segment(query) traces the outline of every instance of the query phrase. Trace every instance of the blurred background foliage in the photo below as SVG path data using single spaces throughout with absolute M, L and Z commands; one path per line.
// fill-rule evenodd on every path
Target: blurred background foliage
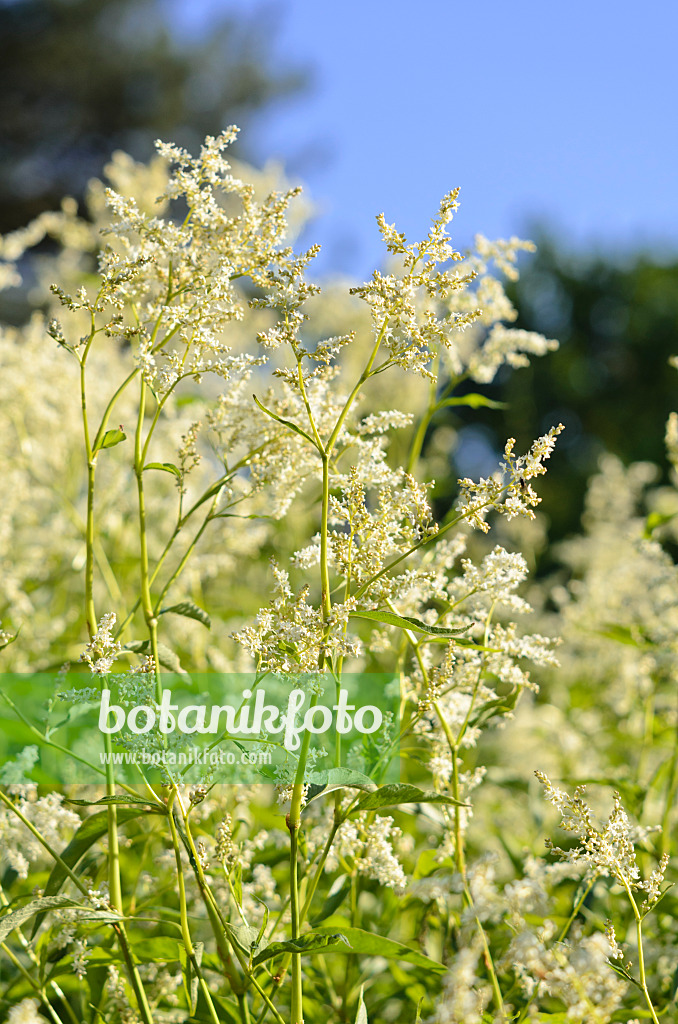
M 122 149 L 139 159 L 149 159 L 154 138 L 172 139 L 195 152 L 205 134 L 218 132 L 226 123 L 238 123 L 244 130 L 245 149 L 233 154 L 246 158 L 247 126 L 267 108 L 308 88 L 312 69 L 286 65 L 274 48 L 278 8 L 256 5 L 243 11 L 214 7 L 209 31 L 182 37 L 172 29 L 170 0 L 0 0 L 0 233 L 16 229 L 44 210 L 57 208 L 65 193 L 81 200 L 88 181 L 101 173 L 113 150 Z M 678 348 L 678 263 L 662 264 L 643 254 L 569 252 L 546 230 L 537 229 L 538 254 L 524 261 L 521 279 L 509 292 L 519 314 L 516 325 L 560 340 L 559 351 L 516 372 L 503 372 L 485 394 L 507 404 L 503 411 L 483 409 L 443 411 L 429 430 L 428 443 L 448 437 L 449 473 L 437 486 L 438 510 L 443 513 L 454 499 L 457 476 L 492 473 L 506 437 L 515 435 L 519 451 L 558 420 L 566 424 L 552 472 L 546 476 L 542 490 L 552 541 L 577 531 L 587 482 L 604 450 L 616 453 L 625 463 L 647 459 L 666 469 L 661 425 L 676 403 L 673 377 L 665 363 Z M 25 296 L 16 290 L 3 295 L 3 318 L 19 323 L 26 315 Z M 539 569 L 551 567 L 546 553 Z
M 623 262 L 613 253 L 588 254 L 567 252 L 556 239 L 539 230 L 533 235 L 539 251 L 524 261 L 519 281 L 507 289 L 519 313 L 515 326 L 559 339 L 559 350 L 519 371 L 502 370 L 493 385 L 482 390 L 490 397 L 507 405 L 502 411 L 486 409 L 460 410 L 447 421 L 460 432 L 455 459 L 459 476 L 491 473 L 506 437 L 516 436 L 518 451 L 530 446 L 531 440 L 559 421 L 565 424 L 551 472 L 541 481 L 542 507 L 549 516 L 552 542 L 578 530 L 587 479 L 597 470 L 599 457 L 608 450 L 626 462 L 649 461 L 668 471 L 662 426 L 677 404 L 675 377 L 666 361 L 678 351 L 678 262 L 661 265 L 642 253 L 628 255 Z M 452 478 L 439 488 L 439 502 L 451 499 L 455 482 Z
M 181 38 L 171 29 L 171 8 L 162 0 L 1 0 L 0 5 L 0 123 L 4 140 L 0 154 L 0 233 L 20 227 L 44 210 L 58 208 L 64 194 L 81 199 L 89 178 L 100 175 L 113 150 L 122 149 L 141 161 L 151 157 L 155 138 L 170 139 L 194 152 L 207 134 L 215 134 L 233 122 L 244 128 L 257 109 L 304 87 L 308 74 L 298 67 L 284 67 L 270 57 L 277 21 L 273 8 L 256 5 L 250 15 L 222 13 L 209 25 L 209 34 Z

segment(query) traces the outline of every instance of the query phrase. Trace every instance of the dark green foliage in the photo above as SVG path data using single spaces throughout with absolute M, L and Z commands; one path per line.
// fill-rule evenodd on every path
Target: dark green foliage
M 155 138 L 170 138 L 194 152 L 206 134 L 216 134 L 229 123 L 245 126 L 251 113 L 277 96 L 300 88 L 305 78 L 295 69 L 272 72 L 269 47 L 277 25 L 273 8 L 253 7 L 250 17 L 222 15 L 210 28 L 208 38 L 185 39 L 171 28 L 172 7 L 168 0 L 7 0 L 0 2 L 0 124 L 4 141 L 0 153 L 0 233 L 20 227 L 44 210 L 58 207 L 64 194 L 80 197 L 90 177 L 99 175 L 113 150 L 120 148 L 140 159 L 149 159 Z
M 483 433 L 499 457 L 506 437 L 516 437 L 518 451 L 526 449 L 532 440 L 560 421 L 566 425 L 554 457 L 554 470 L 540 481 L 544 508 L 551 521 L 551 540 L 578 531 L 586 480 L 596 471 L 599 455 L 606 450 L 618 455 L 626 463 L 646 459 L 666 468 L 662 428 L 670 411 L 678 407 L 678 375 L 668 364 L 669 357 L 678 352 L 678 262 L 661 264 L 642 254 L 631 257 L 624 263 L 616 262 L 613 254 L 598 257 L 570 256 L 546 239 L 537 239 L 538 254 L 525 263 L 519 282 L 508 291 L 519 312 L 515 327 L 539 332 L 560 341 L 560 349 L 516 372 L 501 371 L 495 383 L 483 389 L 489 398 L 505 402 L 504 410 L 459 407 L 439 415 L 458 427 L 482 424 Z M 454 479 L 441 486 L 441 502 L 452 499 Z M 469 384 L 468 391 L 477 391 L 477 385 Z

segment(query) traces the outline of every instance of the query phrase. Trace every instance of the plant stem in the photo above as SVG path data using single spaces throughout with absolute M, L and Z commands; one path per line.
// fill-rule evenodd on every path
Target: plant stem
M 299 823 L 291 821 L 291 814 L 287 821 L 290 833 L 290 884 L 291 922 L 292 940 L 299 939 L 300 924 L 298 880 L 298 851 L 297 847 Z M 292 969 L 291 1024 L 303 1024 L 303 992 L 301 966 L 301 956 L 297 954 L 292 954 Z
M 638 955 L 638 960 L 639 982 L 645 998 L 649 1013 L 654 1024 L 660 1024 L 659 1020 L 657 1016 L 647 987 L 642 936 L 642 917 L 640 913 L 628 882 L 621 871 L 616 874 L 626 890 L 633 912 L 636 925 L 636 931 Z
M 135 993 L 144 1024 L 153 1024 L 153 1020 L 137 968 L 133 961 L 123 921 L 114 921 L 112 926 L 117 935 L 123 957 L 126 963 L 131 983 Z M 19 818 L 88 901 L 89 893 L 87 888 L 64 860 L 20 810 L 0 788 L 0 800 Z
M 430 381 L 428 406 L 426 411 L 419 421 L 411 446 L 406 469 L 408 473 L 412 474 L 420 457 L 427 429 L 437 409 L 436 402 L 436 394 L 438 383 L 438 370 L 440 359 L 439 353 L 436 358 L 436 364 L 433 371 L 434 379 Z
M 182 938 L 187 957 L 190 961 L 199 981 L 200 988 L 205 999 L 211 1019 L 215 1024 L 220 1024 L 220 1019 L 215 1008 L 203 974 L 197 961 L 190 931 L 186 897 L 185 882 L 181 860 L 181 853 L 176 826 L 172 812 L 172 804 L 176 793 L 172 792 L 168 801 L 168 818 L 170 826 L 171 837 L 175 855 L 178 889 Z
M 83 429 L 88 473 L 86 529 L 85 607 L 87 625 L 90 641 L 96 632 L 97 624 L 93 593 L 93 578 L 95 527 L 94 512 L 95 476 L 99 433 L 93 450 L 90 435 L 86 394 L 86 362 L 95 334 L 94 313 L 92 319 L 90 334 L 80 361 L 80 389 Z M 108 842 L 108 877 L 110 902 L 118 914 L 123 914 L 118 835 L 117 810 L 115 803 L 110 803 L 107 808 Z M 115 781 L 110 755 L 105 766 L 106 796 L 115 796 Z M 112 751 L 112 743 L 110 734 L 104 734 L 104 750 L 109 756 Z
M 452 794 L 456 802 L 454 810 L 455 856 L 456 868 L 462 878 L 464 895 L 468 905 L 474 913 L 474 919 L 482 942 L 484 959 L 490 979 L 495 1007 L 503 1020 L 505 1014 L 503 998 L 485 930 L 474 908 L 474 901 L 467 879 L 464 849 L 464 840 L 461 819 L 462 810 L 460 796 L 458 743 L 454 738 L 438 702 L 434 700 L 433 704 L 449 746 L 452 762 Z
M 41 988 L 21 962 L 6 943 L 2 942 L 0 948 L 20 973 L 27 981 L 36 993 L 40 996 L 42 1001 L 45 1005 L 50 1016 L 55 1024 L 64 1024 L 50 1003 L 44 988 Z

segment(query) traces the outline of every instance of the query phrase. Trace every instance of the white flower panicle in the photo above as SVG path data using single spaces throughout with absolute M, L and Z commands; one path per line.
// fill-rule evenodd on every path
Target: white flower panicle
M 555 439 L 564 429 L 563 424 L 559 424 L 535 441 L 528 453 L 517 458 L 514 453 L 515 439 L 507 439 L 501 469 L 489 479 L 481 478 L 477 484 L 467 477 L 458 481 L 460 492 L 456 507 L 459 514 L 473 526 L 486 533 L 490 527 L 486 520 L 489 511 L 494 510 L 504 515 L 510 520 L 517 516 L 524 516 L 530 519 L 536 518 L 533 509 L 541 500 L 529 481 L 546 472 L 543 462 L 549 458 L 555 446 Z
M 112 630 L 116 621 L 116 614 L 111 612 L 106 614 L 100 619 L 96 633 L 83 652 L 80 659 L 88 664 L 93 675 L 105 675 L 109 673 L 112 666 L 122 652 L 122 643 L 113 639 Z
M 46 1018 L 39 1013 L 39 1000 L 31 998 L 25 998 L 18 1003 L 10 1007 L 7 1019 L 7 1024 L 46 1024 Z
M 664 856 L 648 880 L 642 880 L 636 857 L 635 843 L 638 830 L 632 827 L 618 793 L 614 794 L 613 810 L 602 829 L 596 825 L 592 811 L 583 798 L 584 786 L 577 787 L 572 796 L 553 785 L 543 772 L 536 771 L 536 776 L 544 786 L 547 799 L 557 807 L 561 815 L 561 828 L 573 833 L 579 840 L 578 846 L 566 852 L 548 843 L 550 849 L 564 859 L 571 861 L 584 860 L 590 873 L 612 877 L 629 891 L 633 889 L 648 892 L 646 903 L 648 909 L 658 900 L 661 893 L 660 889 L 668 863 L 668 857 Z

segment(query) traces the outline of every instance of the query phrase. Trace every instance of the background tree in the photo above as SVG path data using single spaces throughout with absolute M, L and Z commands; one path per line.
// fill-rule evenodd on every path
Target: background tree
M 559 339 L 559 350 L 515 373 L 500 373 L 492 387 L 469 386 L 468 390 L 483 390 L 490 398 L 507 403 L 503 410 L 455 410 L 455 418 L 448 418 L 461 432 L 451 478 L 441 490 L 441 501 L 451 498 L 458 472 L 476 469 L 465 460 L 480 463 L 501 451 L 505 437 L 516 436 L 519 446 L 560 420 L 567 426 L 558 445 L 559 470 L 546 477 L 542 495 L 551 521 L 550 537 L 553 541 L 578 529 L 587 479 L 596 471 L 599 456 L 604 450 L 617 454 L 624 463 L 647 459 L 667 469 L 662 427 L 670 411 L 677 406 L 675 373 L 666 363 L 678 350 L 678 263 L 662 264 L 643 254 L 631 255 L 624 264 L 610 255 L 568 255 L 557 243 L 545 237 L 537 239 L 538 253 L 526 261 L 519 282 L 508 291 L 519 313 L 514 326 Z
M 22 226 L 45 209 L 57 208 L 64 194 L 80 197 L 89 178 L 98 176 L 113 150 L 120 147 L 140 160 L 150 157 L 154 138 L 170 138 L 194 152 L 206 134 L 216 134 L 230 122 L 245 128 L 252 113 L 273 100 L 301 88 L 307 77 L 297 68 L 286 68 L 271 58 L 271 42 L 275 35 L 276 19 L 274 8 L 257 6 L 249 16 L 224 14 L 209 23 L 209 35 L 181 40 L 171 25 L 171 8 L 167 0 L 0 0 L 0 133 L 4 140 L 0 153 L 0 234 Z

